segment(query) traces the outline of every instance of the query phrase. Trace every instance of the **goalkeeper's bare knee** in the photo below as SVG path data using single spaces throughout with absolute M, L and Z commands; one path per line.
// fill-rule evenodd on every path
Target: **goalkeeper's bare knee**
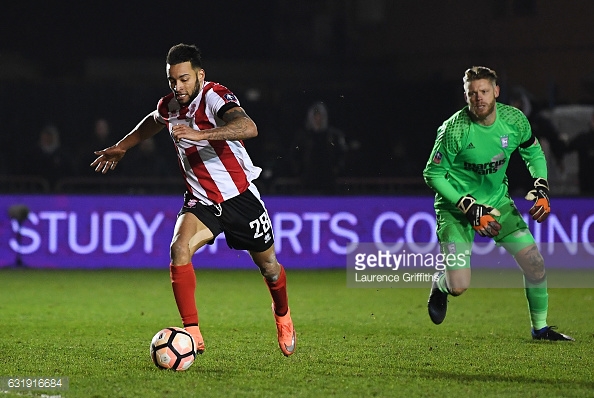
M 466 287 L 453 287 L 455 288 L 449 287 L 448 289 L 451 295 L 454 296 L 459 296 L 463 294 L 467 289 Z
M 515 255 L 515 259 L 522 270 L 526 278 L 530 281 L 538 282 L 544 280 L 546 274 L 545 271 L 544 260 L 536 245 L 536 243 L 522 250 Z

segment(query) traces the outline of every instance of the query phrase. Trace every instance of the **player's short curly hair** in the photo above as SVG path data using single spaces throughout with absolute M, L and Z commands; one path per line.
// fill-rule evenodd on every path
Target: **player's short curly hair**
M 489 68 L 482 66 L 473 66 L 465 71 L 463 79 L 464 84 L 468 82 L 482 79 L 486 79 L 490 81 L 493 85 L 497 85 L 497 75 L 495 71 Z
M 171 47 L 168 52 L 166 60 L 167 64 L 172 65 L 179 64 L 185 62 L 190 62 L 193 68 L 202 68 L 201 51 L 194 45 L 190 45 L 181 43 Z

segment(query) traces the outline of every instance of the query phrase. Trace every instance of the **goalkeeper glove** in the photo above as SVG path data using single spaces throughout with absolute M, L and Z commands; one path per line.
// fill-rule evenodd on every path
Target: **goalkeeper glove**
M 532 207 L 529 212 L 533 219 L 540 223 L 542 223 L 547 218 L 550 213 L 549 187 L 546 179 L 542 178 L 536 178 L 534 182 L 534 189 L 531 190 L 526 194 L 525 199 L 534 201 L 534 205 Z
M 474 230 L 479 233 L 480 236 L 494 237 L 498 235 L 501 228 L 501 226 L 492 216 L 500 216 L 500 212 L 496 209 L 490 206 L 486 205 L 477 204 L 475 198 L 470 195 L 465 195 L 456 204 L 457 208 L 462 211 L 470 222 Z

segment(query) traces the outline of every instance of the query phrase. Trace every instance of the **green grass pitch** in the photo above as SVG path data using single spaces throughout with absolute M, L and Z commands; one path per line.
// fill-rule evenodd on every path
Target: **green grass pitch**
M 278 349 L 268 290 L 257 271 L 220 271 L 198 270 L 197 303 L 207 350 L 186 372 L 161 371 L 151 363 L 148 346 L 153 335 L 164 326 L 180 326 L 167 270 L 41 271 L 43 270 L 0 270 L 0 377 L 68 376 L 69 389 L 61 391 L 16 391 L 1 396 L 118 397 L 380 397 L 458 397 L 469 396 L 492 397 L 592 397 L 594 393 L 594 288 L 550 288 L 549 322 L 578 340 L 574 342 L 535 342 L 530 339 L 526 300 L 522 288 L 472 288 L 461 297 L 450 299 L 449 315 L 441 326 L 432 325 L 427 315 L 426 304 L 429 287 L 387 289 L 347 288 L 345 270 L 315 271 L 287 270 L 291 311 L 298 335 L 297 352 L 286 359 Z

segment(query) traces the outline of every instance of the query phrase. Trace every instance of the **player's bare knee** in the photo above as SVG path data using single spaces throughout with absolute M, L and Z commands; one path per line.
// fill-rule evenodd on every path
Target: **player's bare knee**
M 450 286 L 449 291 L 452 296 L 459 296 L 463 294 L 467 289 L 466 287 L 451 287 Z
M 255 263 L 259 268 L 262 275 L 267 281 L 273 282 L 277 280 L 280 274 L 280 266 L 276 260 L 275 256 L 263 259 L 262 258 L 254 259 Z
M 538 284 L 543 282 L 546 278 L 546 273 L 544 267 L 543 268 L 535 271 L 529 272 L 524 272 L 524 275 L 526 279 L 530 282 L 534 284 Z
M 540 257 L 540 261 L 531 263 L 529 266 L 522 267 L 524 275 L 529 281 L 536 283 L 540 282 L 544 280 L 546 274 L 542 257 Z
M 515 259 L 522 270 L 526 278 L 530 281 L 538 282 L 544 280 L 545 276 L 545 267 L 542 255 L 535 244 L 522 250 L 515 255 Z
M 272 262 L 267 260 L 265 263 L 257 264 L 260 269 L 261 273 L 266 280 L 270 282 L 275 282 L 278 278 L 280 274 L 280 267 L 277 261 Z
M 189 262 L 189 249 L 187 243 L 185 244 L 174 238 L 170 246 L 170 256 L 172 263 L 176 264 Z
M 539 252 L 538 255 L 534 257 L 529 266 L 524 268 L 524 274 L 529 280 L 537 283 L 543 281 L 546 275 L 545 271 L 544 260 L 541 254 Z
M 267 250 L 263 252 L 255 252 L 251 251 L 250 255 L 255 264 L 259 267 L 260 271 L 264 278 L 268 281 L 273 282 L 277 280 L 280 274 L 280 265 L 277 260 L 273 246 Z
M 469 288 L 470 284 L 470 269 L 468 268 L 452 271 L 447 275 L 447 288 L 449 292 L 452 296 L 460 296 Z

